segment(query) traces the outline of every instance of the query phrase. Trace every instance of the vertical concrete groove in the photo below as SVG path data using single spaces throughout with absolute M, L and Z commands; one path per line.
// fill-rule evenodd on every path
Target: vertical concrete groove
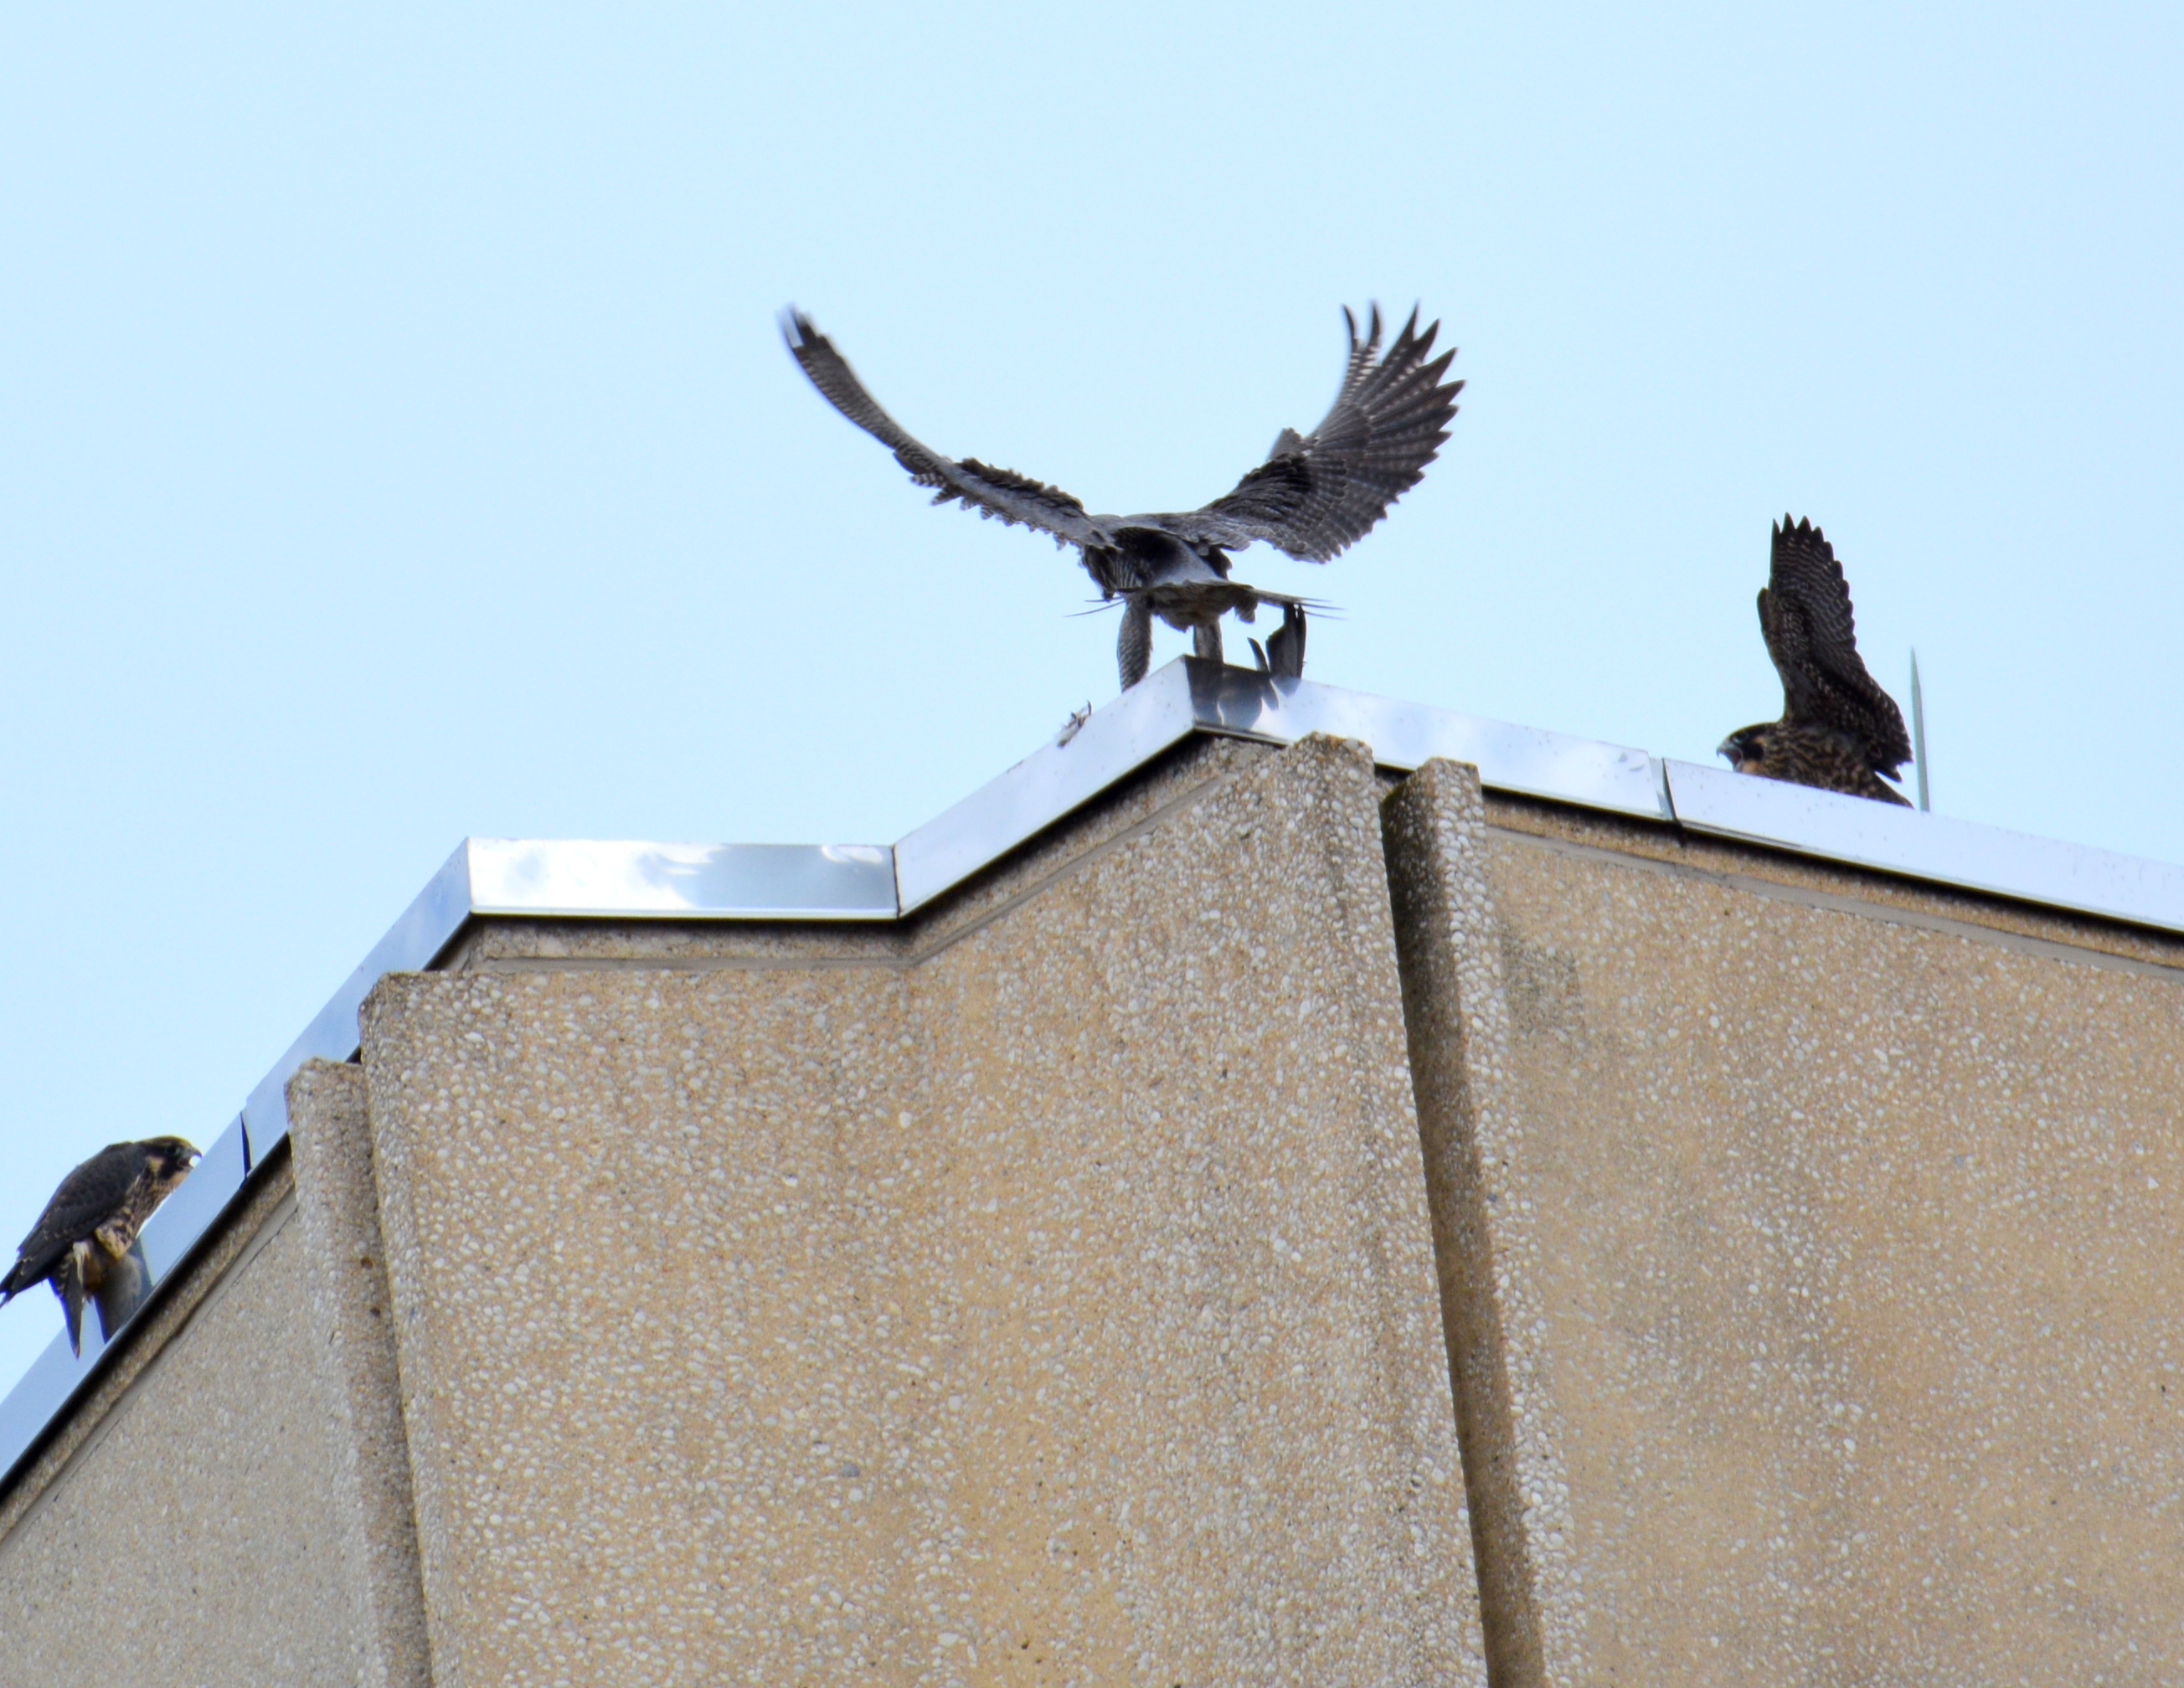
M 441 1680 L 969 1684 L 1019 1680 L 1395 1688 L 1485 1681 L 1388 908 L 1376 783 L 1362 747 L 1320 740 L 1289 749 L 904 975 L 838 972 L 414 975 L 382 979 L 362 1011 L 365 1074 L 433 1668 Z
M 402 1416 L 390 1295 L 385 1267 L 364 1074 L 359 1067 L 313 1061 L 298 1071 L 287 1089 L 296 1184 L 318 1351 L 342 1464 L 334 1487 L 364 1652 L 360 1681 L 372 1688 L 430 1688 L 432 1674 L 426 1635 L 408 1446 Z
M 1478 1574 L 1490 1679 L 1495 1688 L 1529 1688 L 1548 1680 L 1540 1616 L 1488 1214 L 1491 1182 L 1480 1139 L 1487 1117 L 1510 1103 L 1502 1093 L 1510 1029 L 1482 864 L 1485 819 L 1478 771 L 1467 766 L 1432 761 L 1387 797 L 1382 805 L 1384 849 L 1412 1081 L 1424 1158 L 1448 1358 Z
M 1314 733 L 1285 753 L 1300 764 L 1311 754 L 1326 812 L 1317 832 L 1332 894 L 1327 948 L 1340 968 L 1339 1002 L 1346 1012 L 1353 1083 L 1359 1086 L 1360 1121 L 1373 1139 L 1361 1162 L 1360 1204 L 1374 1217 L 1360 1238 L 1372 1267 L 1385 1401 L 1402 1401 L 1417 1398 L 1422 1338 L 1430 1344 L 1429 1313 L 1423 1330 L 1403 1290 L 1409 1282 L 1399 1229 L 1413 1217 L 1421 1174 L 1420 1136 L 1401 1076 L 1408 1070 L 1399 969 L 1379 809 L 1381 790 L 1367 745 Z M 1392 1418 L 1379 1480 L 1384 1492 L 1401 1495 L 1422 1463 L 1431 1463 L 1430 1439 L 1415 1424 Z M 1402 1551 L 1404 1501 L 1387 1518 L 1391 1549 Z M 1384 1092 L 1373 1081 L 1381 1074 L 1391 1080 Z

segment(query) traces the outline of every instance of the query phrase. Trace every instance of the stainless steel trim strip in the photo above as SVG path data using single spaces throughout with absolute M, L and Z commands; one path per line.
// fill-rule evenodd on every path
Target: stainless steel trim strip
M 479 913 L 585 916 L 891 921 L 897 916 L 894 856 L 886 846 L 671 844 L 610 841 L 546 841 L 474 838 L 468 842 L 471 910 Z
M 146 1222 L 140 1240 L 153 1291 L 186 1259 L 242 1189 L 247 1173 L 242 1121 L 238 1117 L 210 1145 L 188 1177 Z M 11 1482 L 51 1423 L 94 1376 L 108 1346 L 97 1317 L 86 1310 L 81 1357 L 70 1351 L 65 1334 L 57 1334 L 0 1403 L 0 1490 Z
M 358 1050 L 356 1013 L 374 984 L 387 972 L 425 969 L 475 913 L 574 916 L 892 920 L 896 915 L 893 853 L 881 846 L 704 844 L 472 838 L 465 841 L 252 1092 L 245 1108 L 254 1164 L 287 1134 L 286 1082 L 307 1059 L 349 1060 Z
M 1383 766 L 1408 771 L 1436 756 L 1475 763 L 1489 788 L 1630 815 L 1864 867 L 2176 931 L 2184 931 L 2184 868 L 1649 755 L 1646 753 L 1351 691 L 1180 659 L 1092 714 L 1072 736 L 1044 746 L 892 848 L 471 839 L 460 847 L 252 1093 L 242 1113 L 145 1228 L 147 1263 L 162 1280 L 199 1240 L 287 1129 L 284 1085 L 305 1059 L 349 1060 L 358 1050 L 357 1010 L 384 972 L 428 968 L 473 914 L 884 922 L 926 905 L 1194 733 L 1227 734 L 1283 744 L 1320 731 L 1363 740 Z M 92 1373 L 102 1345 L 89 1328 L 81 1362 L 58 1337 L 0 1403 L 0 1470 L 12 1470 Z
M 1315 732 L 1362 739 L 1383 766 L 1408 771 L 1436 756 L 1474 763 L 1488 787 L 1660 820 L 1670 818 L 1659 768 L 1647 753 L 1299 680 L 1275 680 L 1254 671 L 1182 657 L 1092 714 L 1073 736 L 1044 746 L 894 846 L 898 899 L 905 914 L 924 905 L 1194 732 L 1208 732 L 1287 744 Z
M 468 841 L 456 850 L 396 922 L 250 1094 L 243 1111 L 251 1165 L 258 1164 L 287 1133 L 285 1084 L 305 1061 L 314 1058 L 348 1061 L 359 1049 L 357 1013 L 370 989 L 385 972 L 426 968 L 460 930 L 472 911 Z
M 1677 821 L 1691 830 L 1762 844 L 1852 865 L 2148 926 L 2184 932 L 2184 868 L 1941 816 L 1680 760 L 1666 764 Z
M 1050 742 L 977 791 L 898 841 L 893 852 L 898 905 L 905 915 L 967 877 L 1196 730 L 1184 660 L 1172 662 L 1092 714 L 1067 742 Z
M 1473 763 L 1488 788 L 1658 820 L 1668 819 L 1654 760 L 1647 752 L 1302 681 L 1275 682 L 1234 668 L 1218 669 L 1219 685 L 1193 684 L 1201 727 L 1288 744 L 1315 732 L 1358 739 L 1371 746 L 1377 764 L 1408 772 L 1436 757 Z M 1185 658 L 1195 671 L 1207 666 Z

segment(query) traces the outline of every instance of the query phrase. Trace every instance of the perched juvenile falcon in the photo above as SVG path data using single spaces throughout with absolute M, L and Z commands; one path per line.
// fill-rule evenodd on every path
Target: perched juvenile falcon
M 1821 530 L 1802 519 L 1793 527 L 1787 515 L 1773 530 L 1770 583 L 1758 593 L 1758 612 L 1769 653 L 1784 686 L 1785 702 L 1780 720 L 1740 728 L 1717 748 L 1737 771 L 1904 805 L 1908 799 L 1881 781 L 1897 779 L 1897 768 L 1913 752 L 1897 705 L 1870 677 L 1857 651 L 1852 607 L 1843 572 Z
M 184 1139 L 170 1136 L 109 1145 L 68 1173 L 19 1250 L 17 1261 L 0 1284 L 0 1306 L 39 1281 L 49 1281 L 63 1303 L 71 1349 L 80 1355 L 81 1313 L 86 1300 L 103 1288 L 112 1266 L 128 1253 L 142 1226 L 162 1200 L 187 1177 L 199 1151 Z
M 1343 382 L 1329 413 L 1308 437 L 1284 427 L 1267 459 L 1223 497 L 1194 511 L 1119 515 L 1089 514 L 1076 497 L 1014 471 L 941 456 L 908 434 L 873 399 L 831 343 L 793 307 L 783 317 L 783 338 L 813 385 L 846 417 L 889 446 L 916 483 L 934 488 L 934 504 L 958 501 L 989 517 L 1032 526 L 1076 548 L 1104 599 L 1124 600 L 1117 652 L 1123 688 L 1133 686 L 1150 666 L 1152 617 L 1193 632 L 1198 655 L 1221 659 L 1220 618 L 1230 610 L 1248 623 L 1263 602 L 1282 605 L 1285 621 L 1260 658 L 1274 674 L 1301 673 L 1306 599 L 1231 581 L 1229 553 L 1262 540 L 1301 561 L 1326 562 L 1368 532 L 1438 454 L 1463 383 L 1441 382 L 1454 350 L 1430 358 L 1438 322 L 1418 332 L 1416 309 L 1383 357 L 1381 319 L 1376 304 L 1363 341 L 1348 309 L 1349 355 Z

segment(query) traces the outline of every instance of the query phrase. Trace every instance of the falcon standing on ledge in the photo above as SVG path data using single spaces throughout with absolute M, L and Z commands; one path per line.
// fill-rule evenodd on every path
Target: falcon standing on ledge
M 1258 658 L 1276 676 L 1302 673 L 1306 599 L 1231 582 L 1229 552 L 1262 540 L 1300 561 L 1326 562 L 1368 532 L 1438 454 L 1463 382 L 1441 382 L 1454 350 L 1429 360 L 1439 323 L 1418 332 L 1416 310 L 1382 357 L 1380 313 L 1373 305 L 1365 339 L 1346 307 L 1350 346 L 1346 375 L 1331 410 L 1309 437 L 1284 427 L 1267 459 L 1223 497 L 1190 513 L 1089 515 L 1076 497 L 1014 471 L 941 456 L 908 434 L 873 399 L 831 343 L 793 307 L 782 318 L 785 341 L 808 377 L 835 409 L 890 448 L 916 483 L 934 488 L 934 504 L 958 501 L 986 516 L 1036 528 L 1077 549 L 1103 599 L 1124 600 L 1117 651 L 1122 687 L 1134 686 L 1150 667 L 1152 617 L 1193 632 L 1196 655 L 1217 662 L 1222 656 L 1220 618 L 1230 610 L 1249 623 L 1262 603 L 1280 604 L 1284 620 Z
M 1780 720 L 1740 728 L 1717 748 L 1736 771 L 1908 806 L 1906 799 L 1881 781 L 1898 779 L 1897 768 L 1913 752 L 1897 703 L 1871 677 L 1857 651 L 1852 603 L 1844 574 L 1821 530 L 1802 519 L 1792 527 L 1787 515 L 1773 530 L 1770 584 L 1758 593 L 1758 612 L 1769 653 L 1784 686 L 1785 702 Z
M 114 1266 L 126 1256 L 143 1223 L 163 1199 L 187 1177 L 199 1151 L 178 1136 L 110 1145 L 68 1173 L 21 1245 L 14 1265 L 0 1282 L 0 1306 L 39 1281 L 49 1281 L 63 1304 L 71 1350 L 79 1355 L 83 1303 L 103 1287 Z

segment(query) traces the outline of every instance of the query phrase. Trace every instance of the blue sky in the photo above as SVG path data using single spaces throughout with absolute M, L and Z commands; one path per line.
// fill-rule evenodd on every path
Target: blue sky
M 0 1240 L 20 1236 L 63 1171 L 106 1140 L 174 1130 L 204 1141 L 464 834 L 889 842 L 1040 743 L 1076 705 L 1113 695 L 1112 619 L 1085 618 L 1083 573 L 1040 538 L 936 510 L 796 375 L 772 321 L 785 301 L 806 307 L 902 421 L 936 447 L 1035 472 L 1104 509 L 1190 508 L 1229 486 L 1284 424 L 1309 428 L 1335 387 L 1343 303 L 1424 301 L 1470 382 L 1443 458 L 1379 531 L 1324 571 L 1250 552 L 1245 577 L 1339 603 L 1311 643 L 1314 678 L 1694 758 L 1780 703 L 1752 615 L 1771 516 L 1819 521 L 1847 567 L 1869 663 L 1900 698 L 1908 646 L 1922 655 L 1937 809 L 2037 833 L 2184 861 L 2176 653 L 2184 590 L 2171 511 L 2181 476 L 2184 13 L 2148 6 L 1392 8 L 1348 18 L 1307 7 L 272 8 L 0 11 Z M 0 1313 L 0 1384 L 58 1328 L 44 1295 Z

